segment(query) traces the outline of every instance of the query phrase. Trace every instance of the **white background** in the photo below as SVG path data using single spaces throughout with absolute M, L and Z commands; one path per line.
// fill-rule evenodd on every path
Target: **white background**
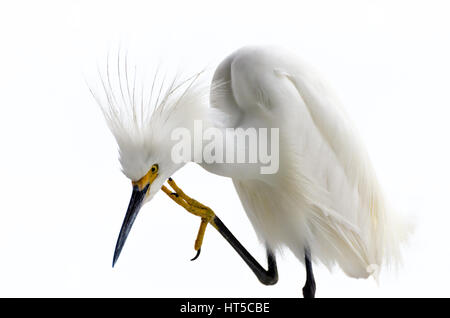
M 393 205 L 417 221 L 417 230 L 405 254 L 404 266 L 396 273 L 382 273 L 380 285 L 373 281 L 349 279 L 337 268 L 331 273 L 321 265 L 315 265 L 318 297 L 371 297 L 450 296 L 449 209 L 449 161 L 450 7 L 446 1 L 189 1 L 9 1 L 0 3 L 0 140 L 1 144 L 0 187 L 0 296 L 21 296 L 272 297 L 299 297 L 305 278 L 304 267 L 287 251 L 279 260 L 279 284 L 269 287 L 261 285 L 244 263 L 216 231 L 208 227 L 201 257 L 190 263 L 199 220 L 171 202 L 161 194 L 144 207 L 135 223 L 116 268 L 111 267 L 114 246 L 131 192 L 130 182 L 121 174 L 115 142 L 86 86 L 84 76 L 95 72 L 95 65 L 120 45 L 146 59 L 148 52 L 182 58 L 187 61 L 186 68 L 213 66 L 234 50 L 246 44 L 280 44 L 291 48 L 321 71 L 333 85 L 362 134 L 381 182 Z M 176 173 L 176 179 L 186 192 L 213 209 L 248 249 L 265 265 L 264 250 L 257 240 L 229 180 L 208 173 L 193 163 Z

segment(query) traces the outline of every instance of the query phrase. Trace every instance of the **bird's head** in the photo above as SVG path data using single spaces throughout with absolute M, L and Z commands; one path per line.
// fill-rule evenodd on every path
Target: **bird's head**
M 184 165 L 184 163 L 174 163 L 170 156 L 171 151 L 170 142 L 164 144 L 151 146 L 147 147 L 142 145 L 139 152 L 138 150 L 125 152 L 120 146 L 120 159 L 123 173 L 130 179 L 132 187 L 132 192 L 131 197 L 115 248 L 113 263 L 113 267 L 119 256 L 136 217 L 144 204 L 150 201 L 161 188 L 165 181 Z
M 200 73 L 184 81 L 174 79 L 169 86 L 164 86 L 164 79 L 158 88 L 154 83 L 150 85 L 151 89 L 147 90 L 143 87 L 135 89 L 135 83 L 128 83 L 128 78 L 122 80 L 119 63 L 119 70 L 115 77 L 107 73 L 107 80 L 101 79 L 104 94 L 100 95 L 93 93 L 94 97 L 102 110 L 108 125 L 116 140 L 119 148 L 120 161 L 124 175 L 131 180 L 132 194 L 115 248 L 113 266 L 118 258 L 136 217 L 144 204 L 150 201 L 161 188 L 165 181 L 186 163 L 174 162 L 171 157 L 172 147 L 175 142 L 171 140 L 171 132 L 176 128 L 189 126 L 194 120 L 202 117 L 208 95 L 208 91 L 198 80 Z M 111 81 L 112 77 L 118 81 Z

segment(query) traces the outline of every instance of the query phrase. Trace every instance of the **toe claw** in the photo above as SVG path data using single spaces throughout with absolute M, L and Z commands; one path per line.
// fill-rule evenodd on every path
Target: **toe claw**
M 192 261 L 196 260 L 199 256 L 201 251 L 201 247 L 198 251 L 197 249 L 197 254 L 194 256 L 195 257 L 190 260 Z
M 179 194 L 177 193 L 171 193 L 171 195 L 176 195 L 174 196 L 179 197 Z

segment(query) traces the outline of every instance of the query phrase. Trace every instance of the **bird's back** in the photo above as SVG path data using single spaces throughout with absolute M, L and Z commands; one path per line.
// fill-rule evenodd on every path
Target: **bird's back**
M 247 47 L 239 50 L 226 59 L 217 69 L 212 83 L 222 83 L 217 91 L 212 90 L 211 106 L 229 114 L 227 126 L 238 127 L 247 127 L 257 119 L 269 127 L 278 127 L 280 131 L 280 171 L 273 177 L 251 179 L 232 178 L 245 210 L 260 238 L 273 247 L 287 246 L 302 260 L 305 247 L 311 248 L 312 256 L 330 267 L 336 261 L 348 275 L 354 277 L 366 277 L 385 261 L 394 261 L 398 259 L 400 242 L 405 239 L 408 228 L 400 222 L 386 204 L 368 156 L 351 122 L 327 84 L 308 66 L 290 53 L 279 48 L 267 47 Z

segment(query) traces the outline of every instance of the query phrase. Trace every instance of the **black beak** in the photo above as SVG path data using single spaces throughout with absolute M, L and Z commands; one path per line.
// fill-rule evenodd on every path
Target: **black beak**
M 139 190 L 137 186 L 133 186 L 133 190 L 129 205 L 122 225 L 116 245 L 113 260 L 113 268 L 119 257 L 124 244 L 131 229 L 135 219 L 141 207 L 149 186 L 148 184 L 143 190 Z

